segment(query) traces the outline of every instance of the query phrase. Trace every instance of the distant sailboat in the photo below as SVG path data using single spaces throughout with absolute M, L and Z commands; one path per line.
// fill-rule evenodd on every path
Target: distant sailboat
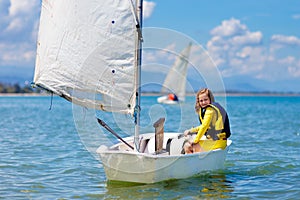
M 158 103 L 171 104 L 176 104 L 180 102 L 184 102 L 185 100 L 186 88 L 186 78 L 187 74 L 188 60 L 192 44 L 190 43 L 180 54 L 176 59 L 173 65 L 170 69 L 164 82 L 161 91 L 161 93 L 166 95 L 157 98 Z
M 129 0 L 116 0 L 112 1 L 102 0 L 43 0 L 37 46 L 37 54 L 33 85 L 44 89 L 80 106 L 101 111 L 128 114 L 132 117 L 132 127 L 134 127 L 134 136 L 122 138 L 109 127 L 103 120 L 95 118 L 99 123 L 118 138 L 118 142 L 110 147 L 102 145 L 97 149 L 97 153 L 100 157 L 108 180 L 145 183 L 152 183 L 172 179 L 178 179 L 190 177 L 206 170 L 214 170 L 223 168 L 228 148 L 224 150 L 219 149 L 206 152 L 185 155 L 181 153 L 184 138 L 181 133 L 163 133 L 164 118 L 159 119 L 154 125 L 155 132 L 140 134 L 140 110 L 141 84 L 140 80 L 142 47 L 142 0 L 135 1 Z M 228 146 L 232 143 L 227 140 Z

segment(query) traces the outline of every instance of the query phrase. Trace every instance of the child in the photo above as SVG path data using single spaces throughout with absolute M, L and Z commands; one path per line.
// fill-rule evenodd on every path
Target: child
M 214 101 L 214 97 L 212 93 L 209 89 L 205 88 L 197 92 L 196 98 L 195 109 L 198 114 L 201 125 L 197 127 L 186 130 L 184 133 L 185 137 L 190 134 L 197 133 L 195 138 L 186 142 L 183 147 L 186 154 L 191 153 L 211 150 L 220 148 L 225 149 L 227 145 L 227 138 L 231 136 L 230 129 L 229 120 L 226 112 L 222 106 Z M 206 140 L 200 140 L 204 134 L 206 136 Z

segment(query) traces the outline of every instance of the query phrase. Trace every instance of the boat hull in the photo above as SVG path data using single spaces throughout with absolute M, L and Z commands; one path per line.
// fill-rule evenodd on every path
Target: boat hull
M 170 152 L 164 151 L 158 154 L 152 152 L 152 149 L 146 147 L 145 153 L 140 153 L 126 149 L 123 144 L 119 144 L 120 150 L 115 148 L 119 145 L 114 145 L 113 148 L 108 148 L 104 146 L 99 147 L 97 151 L 102 161 L 106 175 L 108 180 L 142 183 L 153 183 L 173 179 L 181 179 L 190 177 L 201 173 L 202 172 L 212 170 L 223 169 L 228 147 L 224 150 L 219 149 L 211 151 L 191 154 L 181 154 L 180 151 L 172 150 L 178 148 L 181 150 L 182 146 L 182 141 L 178 139 L 178 133 L 165 133 L 165 139 L 172 139 L 176 140 L 169 151 Z M 151 135 L 147 134 L 145 136 L 149 138 L 148 145 L 151 145 Z M 166 147 L 166 142 L 164 142 L 164 146 Z M 230 145 L 231 141 L 229 141 L 228 146 Z
M 157 98 L 157 102 L 163 104 L 177 104 L 181 102 L 177 100 L 177 101 L 169 99 L 168 96 L 162 96 Z

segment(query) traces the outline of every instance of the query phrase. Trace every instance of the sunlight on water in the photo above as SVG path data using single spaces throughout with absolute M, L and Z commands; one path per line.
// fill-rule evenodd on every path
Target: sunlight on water
M 72 107 L 67 101 L 54 97 L 52 107 L 49 111 L 50 97 L 0 97 L 0 178 L 0 198 L 9 199 L 127 199 L 218 199 L 226 198 L 235 199 L 266 199 L 275 197 L 279 199 L 295 199 L 299 198 L 300 176 L 300 128 L 299 117 L 300 97 L 227 97 L 227 108 L 231 122 L 233 143 L 228 154 L 224 170 L 206 173 L 184 180 L 172 180 L 154 184 L 135 184 L 106 181 L 102 164 L 86 148 L 88 143 L 92 153 L 98 146 L 103 134 L 110 135 L 98 125 L 92 125 L 91 131 L 84 132 L 86 135 L 78 134 L 78 129 L 72 115 Z M 142 122 L 144 131 L 153 131 L 152 122 L 162 116 L 166 116 L 165 131 L 182 131 L 199 123 L 194 111 L 194 97 L 188 97 L 186 102 L 181 106 L 175 106 L 155 105 L 156 97 L 143 97 L 144 109 L 141 114 L 147 117 Z M 104 142 L 116 142 L 115 138 L 111 134 Z M 87 124 L 88 129 L 92 124 Z M 91 112 L 92 117 L 96 116 Z M 107 124 L 111 121 L 107 119 Z

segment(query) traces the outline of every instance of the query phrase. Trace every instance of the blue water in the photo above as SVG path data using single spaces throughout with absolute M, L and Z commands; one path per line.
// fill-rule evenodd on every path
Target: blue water
M 89 112 L 83 109 L 79 112 L 68 102 L 57 97 L 53 99 L 51 110 L 49 110 L 51 103 L 50 97 L 0 97 L 0 199 L 205 199 L 299 199 L 300 191 L 300 97 L 226 97 L 216 97 L 221 101 L 227 103 L 227 108 L 230 118 L 233 142 L 226 160 L 226 169 L 220 171 L 205 173 L 199 176 L 183 180 L 176 180 L 147 185 L 133 184 L 125 184 L 106 181 L 104 171 L 101 163 L 92 151 L 98 146 L 99 141 L 105 143 L 114 142 L 115 138 L 109 135 L 101 140 L 102 135 L 108 134 L 103 129 L 94 125 L 87 132 L 84 127 L 90 126 L 74 119 L 88 119 Z M 193 110 L 194 102 L 194 97 L 188 97 L 186 103 L 180 106 L 162 106 L 155 103 L 157 97 L 142 97 L 142 131 L 153 131 L 152 122 L 162 116 L 166 117 L 165 131 L 181 131 L 199 123 Z M 125 136 L 126 130 L 121 129 L 123 120 L 116 125 L 111 126 Z M 105 119 L 107 123 L 112 121 L 108 114 L 103 114 L 96 112 L 97 116 Z M 128 116 L 125 120 L 131 120 Z

